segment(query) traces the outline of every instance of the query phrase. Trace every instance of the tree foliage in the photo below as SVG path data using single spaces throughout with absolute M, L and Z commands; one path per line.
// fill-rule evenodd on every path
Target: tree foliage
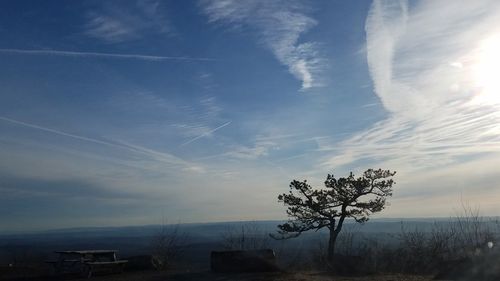
M 367 169 L 361 177 L 356 177 L 352 172 L 346 177 L 335 178 L 334 175 L 328 175 L 324 183 L 326 188 L 322 189 L 313 189 L 306 180 L 302 181 L 293 180 L 290 184 L 290 189 L 289 193 L 280 194 L 277 199 L 287 207 L 287 213 L 289 217 L 289 221 L 278 226 L 278 235 L 271 235 L 276 239 L 283 239 L 297 237 L 303 232 L 311 230 L 317 230 L 327 227 L 330 232 L 328 255 L 329 259 L 333 259 L 335 241 L 342 228 L 345 219 L 350 218 L 359 223 L 367 222 L 371 214 L 382 211 L 386 205 L 386 198 L 392 196 L 393 177 L 395 172 L 379 169 Z

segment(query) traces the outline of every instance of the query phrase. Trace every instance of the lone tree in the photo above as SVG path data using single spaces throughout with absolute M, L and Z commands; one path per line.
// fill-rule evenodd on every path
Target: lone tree
M 287 213 L 289 217 L 289 221 L 278 226 L 278 235 L 272 233 L 271 237 L 277 239 L 297 238 L 302 232 L 321 229 L 325 227 L 329 228 L 328 261 L 332 262 L 334 258 L 336 240 L 341 230 L 346 218 L 351 218 L 360 223 L 367 222 L 370 214 L 382 211 L 386 204 L 386 198 L 392 195 L 392 189 L 394 172 L 387 170 L 379 170 L 367 169 L 362 176 L 356 178 L 352 172 L 348 177 L 336 179 L 333 175 L 328 175 L 325 182 L 326 189 L 314 189 L 304 180 L 303 182 L 294 180 L 290 183 L 290 192 L 279 195 L 277 199 L 287 207 Z

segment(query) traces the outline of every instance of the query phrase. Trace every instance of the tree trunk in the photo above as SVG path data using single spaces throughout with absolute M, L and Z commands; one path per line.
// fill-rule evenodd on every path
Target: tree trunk
M 329 262 L 333 262 L 334 258 L 335 250 L 335 245 L 338 234 L 338 233 L 339 232 L 334 229 L 330 229 L 329 238 L 327 258 Z
M 335 224 L 335 220 L 332 222 L 329 228 L 330 232 L 329 235 L 328 254 L 327 258 L 330 264 L 331 263 L 332 264 L 334 260 L 335 250 L 335 245 L 337 238 L 339 234 L 342 229 L 343 223 L 345 219 L 346 215 L 345 216 L 346 209 L 346 205 L 342 206 L 342 214 L 343 214 L 340 218 L 337 225 Z

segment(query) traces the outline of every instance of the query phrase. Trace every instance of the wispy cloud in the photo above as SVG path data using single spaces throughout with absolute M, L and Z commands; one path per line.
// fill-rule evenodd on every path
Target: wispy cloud
M 217 103 L 215 96 L 202 96 L 190 104 L 178 105 L 176 106 L 177 111 L 175 115 L 175 123 L 171 124 L 170 126 L 175 129 L 177 134 L 184 138 L 190 140 L 181 144 L 183 146 L 204 137 L 211 137 L 215 126 L 217 131 L 221 123 L 224 123 L 221 128 L 232 123 L 219 116 L 224 109 Z M 169 111 L 172 113 L 176 110 Z
M 136 135 L 140 135 L 147 139 L 147 136 L 153 136 L 156 138 L 163 138 L 163 141 L 178 145 L 173 146 L 184 146 L 204 137 L 210 138 L 214 135 L 213 133 L 231 123 L 228 119 L 221 116 L 223 109 L 218 103 L 214 96 L 208 96 L 194 97 L 186 101 L 182 101 L 173 99 L 163 93 L 147 91 L 136 91 L 138 92 L 121 93 L 114 95 L 109 99 L 108 104 L 114 108 L 127 115 L 136 117 L 140 121 L 130 122 L 130 131 L 134 131 Z M 155 119 L 150 119 L 152 111 Z
M 260 40 L 266 47 L 270 49 L 279 61 L 288 67 L 289 72 L 302 82 L 302 89 L 306 90 L 313 87 L 321 86 L 321 73 L 324 67 L 325 60 L 320 56 L 320 49 L 317 43 L 313 42 L 308 42 L 300 43 L 299 37 L 308 31 L 317 24 L 316 20 L 305 14 L 308 8 L 297 1 L 235 1 L 231 0 L 219 1 L 204 0 L 200 2 L 203 10 L 209 17 L 209 22 L 214 23 L 220 22 L 238 26 L 249 26 L 258 30 Z
M 500 33 L 499 25 L 500 3 L 493 1 L 478 1 L 463 3 L 452 3 L 441 1 L 423 1 L 410 8 L 405 1 L 374 1 L 366 21 L 367 49 L 367 58 L 375 92 L 390 115 L 387 119 L 374 124 L 372 128 L 355 134 L 341 143 L 330 147 L 334 156 L 329 157 L 322 163 L 326 167 L 338 167 L 344 165 L 352 165 L 357 161 L 366 161 L 370 163 L 382 163 L 389 167 L 396 167 L 407 172 L 408 177 L 413 170 L 435 168 L 454 165 L 483 154 L 500 152 L 500 103 L 492 99 L 485 102 L 476 102 L 486 89 L 473 80 L 481 60 L 481 44 L 485 39 Z M 459 61 L 462 67 L 455 67 Z
M 221 153 L 200 158 L 200 160 L 216 158 L 221 157 L 225 157 L 243 160 L 254 160 L 270 156 L 274 152 L 284 150 L 293 151 L 294 154 L 296 149 L 301 149 L 300 146 L 306 143 L 314 143 L 319 140 L 327 138 L 323 136 L 312 137 L 293 133 L 295 134 L 284 134 L 262 135 L 256 136 L 249 145 L 235 144 L 228 146 L 228 151 Z M 290 157 L 282 157 L 276 161 L 271 159 L 275 157 L 270 157 L 268 160 L 276 163 L 300 157 L 296 154 Z M 300 156 L 309 155 L 313 150 L 306 149 L 306 152 L 300 154 Z
M 145 155 L 154 160 L 172 165 L 191 168 L 194 167 L 199 171 L 203 170 L 196 165 L 171 154 L 164 152 L 162 152 L 129 143 L 124 141 L 118 140 L 109 141 L 92 138 L 70 133 L 39 125 L 1 116 L 0 115 L 0 120 L 30 128 L 39 130 L 58 135 L 96 144 L 103 145 L 124 150 L 135 153 Z
M 84 27 L 86 35 L 103 40 L 109 43 L 119 43 L 140 38 L 145 33 L 150 33 L 169 34 L 171 31 L 171 25 L 164 12 L 165 9 L 160 1 L 152 0 L 140 0 L 130 7 L 121 3 L 113 5 L 109 2 L 104 3 L 100 9 L 87 13 L 87 22 Z
M 0 53 L 13 54 L 38 55 L 52 55 L 59 56 L 82 57 L 92 57 L 114 59 L 131 59 L 151 61 L 168 61 L 172 60 L 185 61 L 212 61 L 215 59 L 207 58 L 188 57 L 160 56 L 151 55 L 133 54 L 107 53 L 95 52 L 65 51 L 67 50 L 52 50 L 40 49 L 36 50 L 32 49 L 0 49 Z
M 100 199 L 113 200 L 132 199 L 138 199 L 144 196 L 140 194 L 128 192 L 124 190 L 120 190 L 107 188 L 101 184 L 82 178 L 77 179 L 73 178 L 65 179 L 46 179 L 34 177 L 33 178 L 25 177 L 18 177 L 2 173 L 0 179 L 0 190 L 9 197 L 40 196 L 54 198 L 62 198 L 66 200 L 71 198 Z
M 134 38 L 138 36 L 135 28 L 131 25 L 126 24 L 119 19 L 115 18 L 105 15 L 96 14 L 92 14 L 88 16 L 90 21 L 86 24 L 86 34 L 93 37 L 102 39 L 109 42 L 119 42 Z

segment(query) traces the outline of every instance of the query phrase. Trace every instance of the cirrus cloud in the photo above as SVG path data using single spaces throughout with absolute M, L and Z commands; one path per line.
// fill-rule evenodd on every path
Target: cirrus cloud
M 210 23 L 225 23 L 235 27 L 247 26 L 253 29 L 256 29 L 259 35 L 259 39 L 267 48 L 271 50 L 279 62 L 287 66 L 290 73 L 302 83 L 302 91 L 315 87 L 322 86 L 321 77 L 321 73 L 325 65 L 325 59 L 321 58 L 319 44 L 315 42 L 300 42 L 300 36 L 312 29 L 318 22 L 306 14 L 307 8 L 298 1 L 235 1 L 231 0 L 217 1 L 204 0 L 200 2 L 203 10 L 208 17 Z

